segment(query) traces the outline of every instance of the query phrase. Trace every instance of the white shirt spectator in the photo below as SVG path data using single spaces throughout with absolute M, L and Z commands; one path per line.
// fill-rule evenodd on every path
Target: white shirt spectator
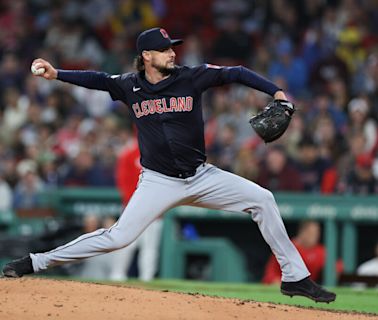
M 85 105 L 87 111 L 90 116 L 95 118 L 102 117 L 106 116 L 110 112 L 110 108 L 112 101 L 110 96 L 108 92 L 96 90 L 91 90 L 81 87 L 75 86 L 72 90 L 73 95 L 81 104 Z
M 363 263 L 359 266 L 357 270 L 357 274 L 361 276 L 378 276 L 378 257 L 377 257 Z
M 4 212 L 9 210 L 12 208 L 12 204 L 13 198 L 12 191 L 10 187 L 6 181 L 4 181 L 0 176 L 0 200 L 1 198 L 0 205 L 0 212 Z
M 361 276 L 378 276 L 378 242 L 376 242 L 375 249 L 375 257 L 363 263 L 359 266 L 357 270 L 357 274 Z

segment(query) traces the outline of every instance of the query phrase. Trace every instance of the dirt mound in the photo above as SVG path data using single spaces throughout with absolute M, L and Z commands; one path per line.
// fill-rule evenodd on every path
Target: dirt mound
M 299 308 L 288 306 L 254 302 L 245 302 L 234 299 L 217 298 L 192 294 L 183 294 L 170 292 L 154 291 L 107 285 L 35 278 L 25 278 L 21 279 L 0 279 L 0 319 L 15 320 L 39 319 L 100 320 L 110 319 L 115 320 L 128 319 L 162 319 L 166 320 L 171 319 L 198 319 L 202 320 L 211 319 L 277 319 L 281 320 L 310 319 L 378 319 L 377 317 L 354 314 L 339 313 Z

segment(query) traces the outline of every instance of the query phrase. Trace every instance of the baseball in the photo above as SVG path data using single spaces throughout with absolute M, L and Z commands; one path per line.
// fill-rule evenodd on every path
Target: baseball
M 37 69 L 35 65 L 32 65 L 31 68 L 31 72 L 35 75 L 40 75 L 44 73 L 45 73 L 45 68 L 41 67 L 43 68 L 39 68 Z

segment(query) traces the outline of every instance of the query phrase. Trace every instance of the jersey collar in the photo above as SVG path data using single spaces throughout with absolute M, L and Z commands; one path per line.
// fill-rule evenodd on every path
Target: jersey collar
M 160 91 L 163 90 L 170 85 L 176 80 L 178 73 L 178 68 L 175 68 L 174 72 L 167 78 L 155 84 L 152 84 L 146 80 L 144 71 L 138 72 L 137 75 L 137 81 L 140 86 L 147 92 L 151 93 L 155 93 Z

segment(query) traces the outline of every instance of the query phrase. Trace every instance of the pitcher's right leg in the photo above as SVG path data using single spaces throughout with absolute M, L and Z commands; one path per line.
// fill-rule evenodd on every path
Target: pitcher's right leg
M 242 212 L 249 213 L 258 226 L 263 237 L 275 255 L 282 271 L 282 281 L 297 281 L 309 276 L 309 272 L 296 248 L 290 240 L 287 233 L 276 203 L 272 193 L 258 185 L 248 180 L 236 175 L 222 170 L 213 166 L 208 169 L 202 176 L 192 180 L 190 187 L 191 192 L 197 195 L 197 199 L 194 201 L 193 205 L 236 212 Z
M 288 236 L 273 195 L 271 192 L 250 181 L 220 169 L 213 167 L 204 172 L 202 176 L 194 177 L 189 187 L 193 195 L 197 195 L 197 199 L 192 204 L 198 206 L 237 212 L 247 212 L 251 214 L 253 220 L 257 223 L 262 235 L 274 253 L 281 268 L 282 276 L 281 292 L 286 295 L 292 296 L 299 295 L 307 297 L 317 302 L 330 302 L 335 300 L 336 296 L 335 294 L 324 289 L 312 281 L 309 277 L 309 272 L 298 251 L 290 240 Z

